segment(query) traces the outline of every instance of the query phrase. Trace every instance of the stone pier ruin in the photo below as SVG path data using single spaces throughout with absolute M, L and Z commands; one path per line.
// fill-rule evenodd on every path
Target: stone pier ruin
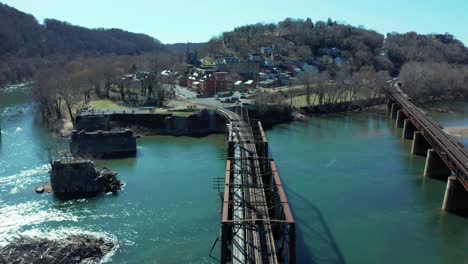
M 106 169 L 99 171 L 96 170 L 94 162 L 90 160 L 72 159 L 74 160 L 56 160 L 51 165 L 50 180 L 53 193 L 57 196 L 68 197 L 93 196 L 103 192 L 111 192 L 116 193 L 121 187 L 121 182 L 116 178 L 117 173 Z
M 125 157 L 132 157 L 136 156 L 137 148 L 136 138 L 134 136 L 133 131 L 127 129 L 122 131 L 103 131 L 99 130 L 94 132 L 87 132 L 74 130 L 71 136 L 70 146 L 70 150 L 73 156 L 82 157 L 104 158 Z

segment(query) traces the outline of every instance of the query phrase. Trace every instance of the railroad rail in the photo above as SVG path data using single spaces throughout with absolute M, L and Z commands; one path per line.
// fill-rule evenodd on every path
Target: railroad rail
M 228 120 L 227 129 L 227 143 L 228 153 L 224 186 L 224 190 L 222 198 L 221 234 L 221 263 L 295 263 L 295 223 L 283 188 L 274 161 L 268 157 L 267 140 L 260 122 L 250 120 L 247 109 L 240 106 L 235 112 L 225 109 L 216 109 L 217 112 Z
M 462 185 L 468 192 L 468 153 L 463 145 L 454 138 L 446 133 L 441 126 L 423 111 L 412 103 L 410 98 L 402 92 L 399 88 L 392 84 L 391 86 L 386 92 L 389 99 L 398 105 L 404 114 L 424 137 L 434 150 L 455 175 Z

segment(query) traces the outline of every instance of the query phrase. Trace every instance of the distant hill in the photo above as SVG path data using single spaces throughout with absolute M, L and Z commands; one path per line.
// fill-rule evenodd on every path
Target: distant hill
M 359 27 L 337 23 L 331 19 L 327 21 L 313 21 L 309 19 L 297 19 L 288 18 L 278 23 L 245 25 L 224 33 L 208 42 L 205 49 L 210 56 L 218 52 L 226 54 L 234 54 L 240 57 L 259 52 L 261 47 L 271 47 L 274 53 L 283 57 L 307 62 L 319 66 L 321 70 L 332 70 L 336 65 L 333 61 L 348 67 L 350 71 L 357 71 L 363 67 L 372 67 L 377 70 L 388 70 L 393 76 L 397 76 L 402 66 L 408 61 L 427 62 L 444 62 L 458 64 L 468 64 L 468 49 L 459 41 L 449 34 L 440 34 L 420 35 L 414 32 L 402 34 L 392 33 L 386 36 L 374 31 Z
M 160 41 L 144 34 L 140 34 L 132 33 L 118 29 L 90 29 L 72 25 L 68 23 L 52 19 L 46 19 L 43 25 L 39 24 L 33 16 L 20 11 L 5 4 L 0 4 L 0 57 L 14 57 L 26 58 L 38 56 L 42 57 L 57 54 L 87 54 L 91 53 L 98 54 L 132 55 L 150 51 L 164 50 L 164 46 Z
M 82 56 L 117 55 L 136 55 L 149 52 L 167 52 L 166 46 L 158 40 L 147 35 L 128 32 L 120 29 L 89 29 L 53 19 L 45 19 L 43 26 L 31 15 L 20 11 L 7 5 L 0 3 L 0 85 L 25 81 L 30 79 L 38 69 L 45 67 L 51 62 L 61 59 Z

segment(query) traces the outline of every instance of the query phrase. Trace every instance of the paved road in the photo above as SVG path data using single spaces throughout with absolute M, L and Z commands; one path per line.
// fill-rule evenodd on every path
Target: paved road
M 239 99 L 239 103 L 223 103 L 213 97 L 205 98 L 197 98 L 197 93 L 194 92 L 184 87 L 176 86 L 175 89 L 176 93 L 180 96 L 187 101 L 188 101 L 195 104 L 206 105 L 215 108 L 223 108 L 227 107 L 238 106 L 242 103 L 249 103 L 252 101 L 248 99 Z M 233 97 L 241 98 L 239 92 L 234 92 Z
M 196 98 L 197 94 L 196 92 L 191 91 L 186 88 L 178 86 L 174 86 L 176 87 L 174 88 L 177 94 L 178 95 L 187 99 L 189 99 Z

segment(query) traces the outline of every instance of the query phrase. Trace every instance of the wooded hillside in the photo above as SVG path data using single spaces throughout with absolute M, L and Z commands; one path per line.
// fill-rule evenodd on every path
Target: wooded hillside
M 0 84 L 20 82 L 29 79 L 38 69 L 43 67 L 58 57 L 68 57 L 105 55 L 109 54 L 122 55 L 137 55 L 148 52 L 165 51 L 165 46 L 158 40 L 143 34 L 132 33 L 118 29 L 90 29 L 72 25 L 68 23 L 52 19 L 46 19 L 42 25 L 31 15 L 21 12 L 16 9 L 0 3 Z

